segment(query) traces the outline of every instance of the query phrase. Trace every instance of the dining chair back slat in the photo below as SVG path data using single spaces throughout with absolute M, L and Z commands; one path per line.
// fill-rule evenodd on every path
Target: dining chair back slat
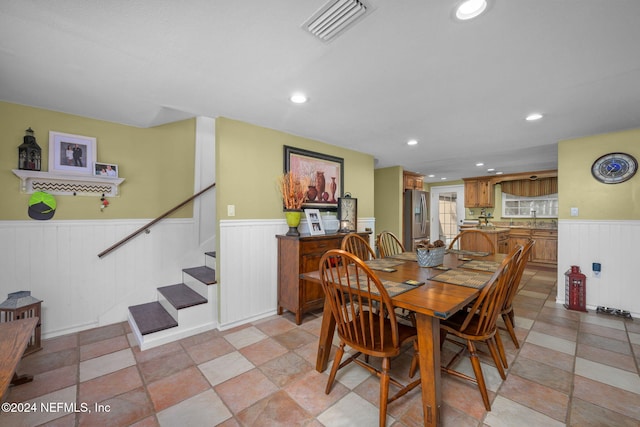
M 355 255 L 362 260 L 365 261 L 376 258 L 375 251 L 371 247 L 366 239 L 359 235 L 355 233 L 348 233 L 343 239 L 341 243 L 341 249 L 351 253 Z
M 377 237 L 376 242 L 381 259 L 387 257 L 405 252 L 405 248 L 398 238 L 392 233 L 388 231 L 382 231 Z

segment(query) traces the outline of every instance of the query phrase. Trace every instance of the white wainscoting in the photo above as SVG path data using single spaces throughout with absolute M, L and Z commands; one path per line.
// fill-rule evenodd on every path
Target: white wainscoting
M 220 220 L 220 249 L 217 255 L 220 267 L 219 281 L 220 299 L 220 329 L 223 330 L 275 314 L 277 309 L 277 242 L 276 235 L 286 233 L 288 228 L 284 219 L 280 220 Z M 372 218 L 358 219 L 358 230 L 369 228 L 374 231 L 375 220 Z M 372 245 L 375 236 L 372 232 Z
M 640 240 L 640 221 L 594 221 L 560 220 L 558 230 L 558 279 L 557 302 L 565 303 L 565 272 L 573 265 L 579 266 L 586 279 L 586 301 L 588 309 L 594 309 L 598 306 L 609 307 L 629 311 L 634 318 L 640 317 L 640 281 L 637 270 L 640 259 L 638 244 Z M 592 271 L 593 262 L 601 263 L 602 269 L 601 278 L 595 278 Z
M 146 224 L 149 220 L 69 221 L 0 221 L 0 301 L 4 301 L 8 293 L 23 290 L 31 291 L 32 296 L 42 300 L 42 335 L 46 338 L 127 320 L 128 306 L 156 300 L 156 287 L 182 282 L 182 268 L 204 265 L 204 252 L 213 248 L 204 249 L 198 245 L 198 232 L 194 219 L 166 219 L 152 227 L 149 234 L 142 234 L 103 258 L 98 258 L 97 254 Z

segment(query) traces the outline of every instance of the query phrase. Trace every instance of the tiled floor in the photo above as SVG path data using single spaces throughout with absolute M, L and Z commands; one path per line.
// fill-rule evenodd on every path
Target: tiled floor
M 324 394 L 327 374 L 314 371 L 320 317 L 306 314 L 302 326 L 296 326 L 288 313 L 224 332 L 212 331 L 142 352 L 135 345 L 126 322 L 44 341 L 44 350 L 24 358 L 19 372 L 35 374 L 34 382 L 10 389 L 7 401 L 25 403 L 31 413 L 0 413 L 0 426 L 215 426 L 293 426 L 377 426 L 378 380 L 356 365 L 342 370 L 331 393 Z M 555 271 L 530 269 L 526 272 L 515 306 L 517 332 L 523 345 L 517 350 L 505 332 L 501 333 L 509 355 L 510 368 L 506 380 L 502 381 L 487 359 L 482 363 L 492 402 L 492 412 L 485 411 L 477 388 L 470 383 L 443 374 L 443 426 L 640 426 L 640 320 L 627 320 L 603 314 L 569 311 L 555 304 Z M 388 426 L 421 426 L 420 392 L 418 388 L 389 406 Z M 406 378 L 412 350 L 408 349 L 392 363 L 398 378 Z M 469 358 L 463 358 L 459 368 L 470 372 Z M 452 354 L 448 346 L 443 353 L 443 360 Z

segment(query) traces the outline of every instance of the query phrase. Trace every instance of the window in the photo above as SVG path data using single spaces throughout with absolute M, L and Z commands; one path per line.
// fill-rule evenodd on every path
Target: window
M 542 218 L 556 218 L 558 215 L 558 194 L 555 193 L 543 196 L 532 197 L 524 196 L 517 196 L 506 193 L 502 193 L 502 216 L 516 218 L 529 218 L 533 217 Z

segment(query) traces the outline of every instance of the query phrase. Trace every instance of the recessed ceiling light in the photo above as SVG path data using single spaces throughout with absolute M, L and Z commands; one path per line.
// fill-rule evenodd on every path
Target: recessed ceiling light
M 445 177 L 443 177 L 439 179 L 443 180 L 446 180 L 448 178 Z
M 526 118 L 527 121 L 535 121 L 540 119 L 544 116 L 540 113 L 531 113 L 533 114 L 529 114 Z
M 430 178 L 434 178 L 436 176 L 432 174 L 431 174 L 427 176 Z
M 475 164 L 478 168 L 479 167 L 484 166 L 484 163 L 480 162 Z
M 408 141 L 407 144 L 411 146 L 419 144 L 418 143 L 418 141 L 414 139 L 412 139 Z
M 487 8 L 487 0 L 466 0 L 459 4 L 455 10 L 455 17 L 459 20 L 466 21 L 474 18 L 478 16 L 484 12 Z
M 295 93 L 290 97 L 290 101 L 294 103 L 299 104 L 306 103 L 308 99 L 305 94 L 299 93 Z
M 500 171 L 499 171 L 495 173 L 497 174 L 495 175 L 501 175 L 504 173 Z
M 495 168 L 489 168 L 488 167 L 487 172 L 491 172 L 495 171 Z

